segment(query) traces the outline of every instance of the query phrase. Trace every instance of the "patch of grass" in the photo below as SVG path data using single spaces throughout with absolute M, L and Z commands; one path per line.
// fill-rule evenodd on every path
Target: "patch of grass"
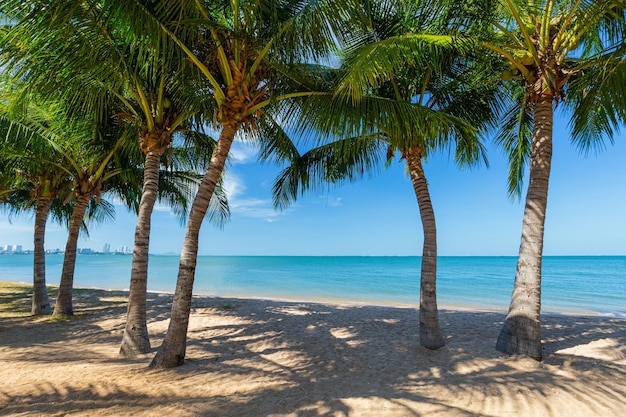
M 74 316 L 58 315 L 60 316 L 35 316 L 39 319 L 43 319 L 52 322 L 66 322 L 76 318 L 86 317 L 93 314 L 93 309 L 101 308 L 124 304 L 127 303 L 127 298 L 117 293 L 113 295 L 110 291 L 102 290 L 75 288 L 73 291 L 73 301 L 75 306 L 79 311 L 75 312 Z M 4 282 L 0 282 L 0 318 L 17 317 L 27 317 L 32 316 L 31 310 L 32 306 L 33 285 Z M 54 302 L 58 295 L 58 286 L 47 286 L 49 300 L 51 301 L 51 306 L 54 310 Z
M 31 311 L 32 295 L 32 286 L 21 284 L 0 282 L 0 317 L 6 317 L 10 315 L 14 316 L 17 315 L 21 316 L 30 315 Z
M 48 316 L 47 319 L 48 321 L 56 323 L 63 322 L 67 322 L 72 320 L 75 316 L 63 315 L 65 314 L 59 314 L 61 315 L 52 316 Z

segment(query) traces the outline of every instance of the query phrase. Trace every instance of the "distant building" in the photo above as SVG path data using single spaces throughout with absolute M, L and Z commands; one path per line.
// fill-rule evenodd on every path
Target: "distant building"
M 0 254 L 27 254 L 33 252 L 31 251 L 24 251 L 23 246 L 21 245 L 12 245 L 6 244 L 8 245 L 1 245 L 0 248 Z
M 127 246 L 123 245 L 123 246 L 118 247 L 115 252 L 117 254 L 132 254 L 132 249 Z
M 103 247 L 103 253 L 106 254 L 110 254 L 111 248 L 109 243 L 105 243 Z

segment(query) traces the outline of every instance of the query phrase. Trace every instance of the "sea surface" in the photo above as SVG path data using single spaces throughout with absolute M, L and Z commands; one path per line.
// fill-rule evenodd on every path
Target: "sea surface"
M 199 256 L 193 294 L 227 297 L 262 298 L 307 301 L 404 306 L 417 307 L 419 302 L 420 257 L 237 257 Z M 626 256 L 560 257 L 543 257 L 542 312 L 597 314 L 626 317 Z M 516 270 L 516 257 L 440 257 L 438 261 L 438 303 L 440 308 L 483 309 L 507 310 Z M 128 289 L 132 257 L 125 255 L 77 255 L 74 287 L 113 289 Z M 150 255 L 148 290 L 159 292 L 174 292 L 179 260 L 178 256 Z M 32 255 L 0 255 L 0 281 L 32 283 Z M 64 256 L 51 254 L 46 257 L 47 284 L 58 285 Z

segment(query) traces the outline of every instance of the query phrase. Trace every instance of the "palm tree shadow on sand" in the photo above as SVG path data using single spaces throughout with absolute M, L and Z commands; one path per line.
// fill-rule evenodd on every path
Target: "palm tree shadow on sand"
M 434 352 L 419 346 L 417 310 L 404 309 L 211 298 L 194 298 L 186 362 L 182 367 L 167 371 L 147 370 L 151 354 L 129 361 L 117 357 L 119 334 L 123 329 L 125 306 L 117 294 L 93 291 L 81 299 L 81 315 L 67 322 L 47 322 L 27 317 L 8 318 L 10 326 L 1 325 L 0 357 L 9 366 L 50 366 L 61 362 L 68 375 L 82 374 L 81 381 L 39 374 L 30 390 L 0 389 L 0 406 L 11 416 L 39 410 L 46 414 L 67 413 L 88 414 L 244 416 L 471 416 L 499 416 L 524 411 L 545 416 L 561 416 L 572 410 L 592 415 L 617 416 L 626 398 L 626 319 L 548 315 L 543 322 L 544 362 L 522 357 L 505 357 L 492 348 L 505 314 L 491 312 L 441 311 L 441 322 L 447 345 Z M 167 325 L 170 296 L 149 295 L 149 328 L 157 346 L 161 341 Z M 83 367 L 89 371 L 81 373 L 73 367 Z

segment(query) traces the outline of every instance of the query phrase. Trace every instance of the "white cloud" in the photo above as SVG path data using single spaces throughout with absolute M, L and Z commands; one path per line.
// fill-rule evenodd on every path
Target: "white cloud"
M 261 218 L 268 222 L 273 222 L 282 213 L 275 211 L 270 200 L 262 199 L 253 199 L 238 199 L 230 203 L 231 210 L 232 212 L 242 216 L 254 218 Z
M 247 198 L 243 197 L 247 188 L 240 177 L 230 171 L 225 174 L 224 185 L 225 191 L 227 195 L 231 211 L 235 215 L 243 216 L 247 217 L 264 219 L 266 221 L 271 222 L 275 221 L 277 217 L 282 214 L 274 209 L 271 199 Z
M 258 152 L 258 149 L 255 143 L 245 142 L 239 140 L 235 140 L 232 145 L 230 152 L 230 162 L 233 164 L 243 164 L 251 162 L 255 160 Z
M 224 178 L 223 185 L 226 195 L 229 201 L 232 205 L 239 195 L 243 194 L 246 188 L 241 179 L 236 175 L 230 171 L 224 174 Z

